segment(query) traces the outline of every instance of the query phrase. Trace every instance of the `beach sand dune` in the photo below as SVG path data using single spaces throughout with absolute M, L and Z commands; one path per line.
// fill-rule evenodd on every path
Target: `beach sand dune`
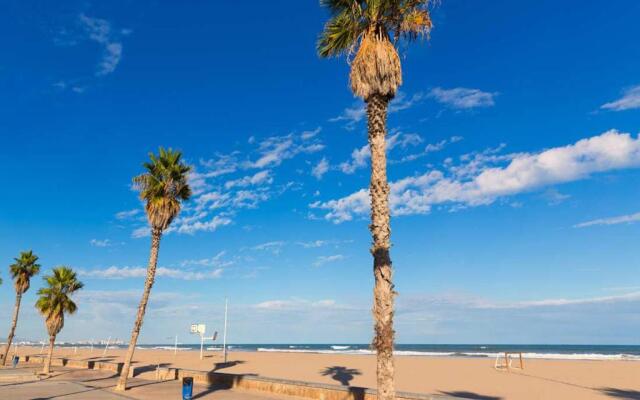
M 619 361 L 547 360 L 539 359 L 525 360 L 525 370 L 497 371 L 493 368 L 494 359 L 485 358 L 470 358 L 399 356 L 396 360 L 396 390 L 416 393 L 445 394 L 471 399 L 489 400 L 510 399 L 640 399 L 640 361 Z M 312 382 L 375 388 L 375 357 L 370 355 L 258 352 L 230 352 L 227 365 L 223 363 L 220 352 L 206 352 L 205 358 L 200 360 L 198 351 L 180 351 L 175 356 L 172 350 L 136 350 L 134 359 L 136 365 L 158 365 L 199 370 L 216 370 L 220 372 L 239 374 L 255 374 L 259 376 Z M 102 358 L 102 349 L 96 347 L 92 353 L 87 349 L 59 348 L 55 350 L 55 355 L 78 359 L 121 361 L 125 350 L 109 349 L 106 356 Z M 19 350 L 20 355 L 36 354 L 41 349 L 25 347 Z

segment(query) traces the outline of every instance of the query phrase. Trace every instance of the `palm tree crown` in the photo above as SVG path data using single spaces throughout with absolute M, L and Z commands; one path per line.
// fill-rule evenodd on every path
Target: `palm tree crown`
M 62 329 L 64 325 L 64 313 L 72 314 L 76 312 L 77 306 L 71 298 L 72 294 L 81 289 L 85 285 L 77 279 L 76 274 L 73 270 L 64 266 L 53 268 L 52 274 L 44 277 L 46 283 L 46 287 L 41 288 L 37 293 L 39 297 L 36 303 L 36 307 L 40 313 L 44 316 L 48 331 L 51 337 L 57 335 Z
M 192 168 L 181 161 L 182 153 L 170 149 L 159 148 L 159 155 L 149 154 L 151 161 L 143 164 L 147 172 L 134 178 L 134 183 L 140 191 L 140 198 L 146 202 L 146 211 L 149 222 L 153 229 L 165 230 L 180 211 L 180 202 L 188 199 L 191 195 L 191 190 L 188 184 L 188 173 Z
M 27 251 L 21 252 L 20 257 L 14 259 L 15 263 L 10 265 L 10 274 L 14 280 L 14 284 L 17 294 L 23 294 L 30 288 L 30 279 L 34 276 L 39 273 L 41 265 L 37 264 L 38 258 L 31 250 Z
M 402 75 L 400 61 L 395 45 L 401 39 L 412 41 L 419 37 L 428 35 L 432 27 L 429 8 L 433 0 L 320 0 L 322 5 L 329 9 L 331 16 L 320 36 L 317 46 L 319 54 L 323 57 L 328 57 L 354 53 L 358 49 L 352 62 L 350 77 L 352 92 L 366 101 L 373 93 L 389 98 L 394 97 L 398 87 L 402 84 Z

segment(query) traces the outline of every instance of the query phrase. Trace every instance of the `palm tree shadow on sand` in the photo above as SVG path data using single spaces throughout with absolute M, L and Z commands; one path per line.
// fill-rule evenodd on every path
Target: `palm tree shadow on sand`
M 451 392 L 444 391 L 439 392 L 444 395 L 451 396 L 457 398 L 463 399 L 486 400 L 502 400 L 502 397 L 483 395 L 477 393 L 466 391 L 449 391 Z
M 329 376 L 333 379 L 339 382 L 344 386 L 350 386 L 350 382 L 354 377 L 356 375 L 361 375 L 360 371 L 356 369 L 353 369 L 341 366 L 331 366 L 333 367 L 328 367 L 321 371 L 322 376 Z
M 632 390 L 628 390 L 613 388 L 600 388 L 599 391 L 608 396 L 621 399 L 636 400 L 640 399 L 640 391 Z

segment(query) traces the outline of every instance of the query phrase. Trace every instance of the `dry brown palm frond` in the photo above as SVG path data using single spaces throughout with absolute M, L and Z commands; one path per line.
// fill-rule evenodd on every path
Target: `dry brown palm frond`
M 350 75 L 351 87 L 354 93 L 366 101 L 373 93 L 391 98 L 395 96 L 397 89 L 402 83 L 402 76 L 401 65 L 398 53 L 395 47 L 386 36 L 378 35 L 371 32 L 363 36 L 360 46 L 352 63 Z
M 50 336 L 56 336 L 62 329 L 64 325 L 64 314 L 62 313 L 55 312 L 48 315 L 45 322 L 48 332 Z

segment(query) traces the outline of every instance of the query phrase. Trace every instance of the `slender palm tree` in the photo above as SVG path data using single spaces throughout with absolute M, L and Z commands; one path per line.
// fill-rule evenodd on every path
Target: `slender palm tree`
M 151 289 L 154 284 L 160 242 L 163 231 L 167 229 L 181 209 L 181 202 L 188 200 L 192 194 L 187 179 L 190 167 L 183 163 L 180 151 L 167 150 L 160 148 L 159 155 L 149 154 L 151 161 L 143 164 L 147 172 L 134 178 L 134 184 L 140 192 L 140 198 L 146 203 L 145 208 L 147 217 L 151 230 L 151 248 L 144 289 L 139 305 L 123 367 L 116 389 L 123 392 L 126 388 L 127 378 L 148 302 Z
M 350 82 L 353 93 L 365 101 L 368 121 L 368 138 L 371 155 L 371 177 L 370 181 L 371 219 L 370 229 L 373 239 L 372 254 L 375 281 L 373 310 L 375 334 L 372 345 L 377 352 L 377 383 L 379 399 L 393 399 L 395 395 L 393 349 L 395 333 L 393 327 L 394 301 L 395 292 L 392 280 L 392 265 L 390 257 L 390 214 L 388 201 L 390 188 L 387 180 L 386 165 L 386 123 L 388 106 L 402 82 L 401 62 L 396 46 L 402 41 L 412 41 L 422 36 L 427 36 L 432 28 L 429 7 L 432 0 L 321 0 L 321 5 L 329 9 L 330 17 L 319 37 L 317 46 L 320 56 L 325 57 L 356 54 L 350 62 Z
M 61 266 L 53 269 L 52 274 L 44 277 L 46 286 L 40 289 L 37 293 L 39 297 L 36 303 L 36 307 L 41 314 L 45 318 L 45 322 L 49 335 L 49 348 L 48 353 L 43 370 L 43 374 L 49 374 L 52 356 L 56 337 L 63 328 L 65 313 L 70 314 L 74 314 L 77 309 L 77 305 L 71 298 L 72 295 L 83 287 L 83 283 L 78 280 L 75 272 L 69 267 Z
M 6 363 L 9 350 L 13 340 L 17 324 L 22 296 L 30 287 L 30 279 L 40 272 L 40 266 L 37 262 L 38 258 L 31 250 L 27 251 L 21 252 L 20 257 L 14 259 L 15 263 L 10 265 L 10 273 L 14 281 L 14 285 L 16 293 L 16 297 L 12 322 L 7 339 L 7 344 L 4 351 L 2 361 L 4 366 Z

